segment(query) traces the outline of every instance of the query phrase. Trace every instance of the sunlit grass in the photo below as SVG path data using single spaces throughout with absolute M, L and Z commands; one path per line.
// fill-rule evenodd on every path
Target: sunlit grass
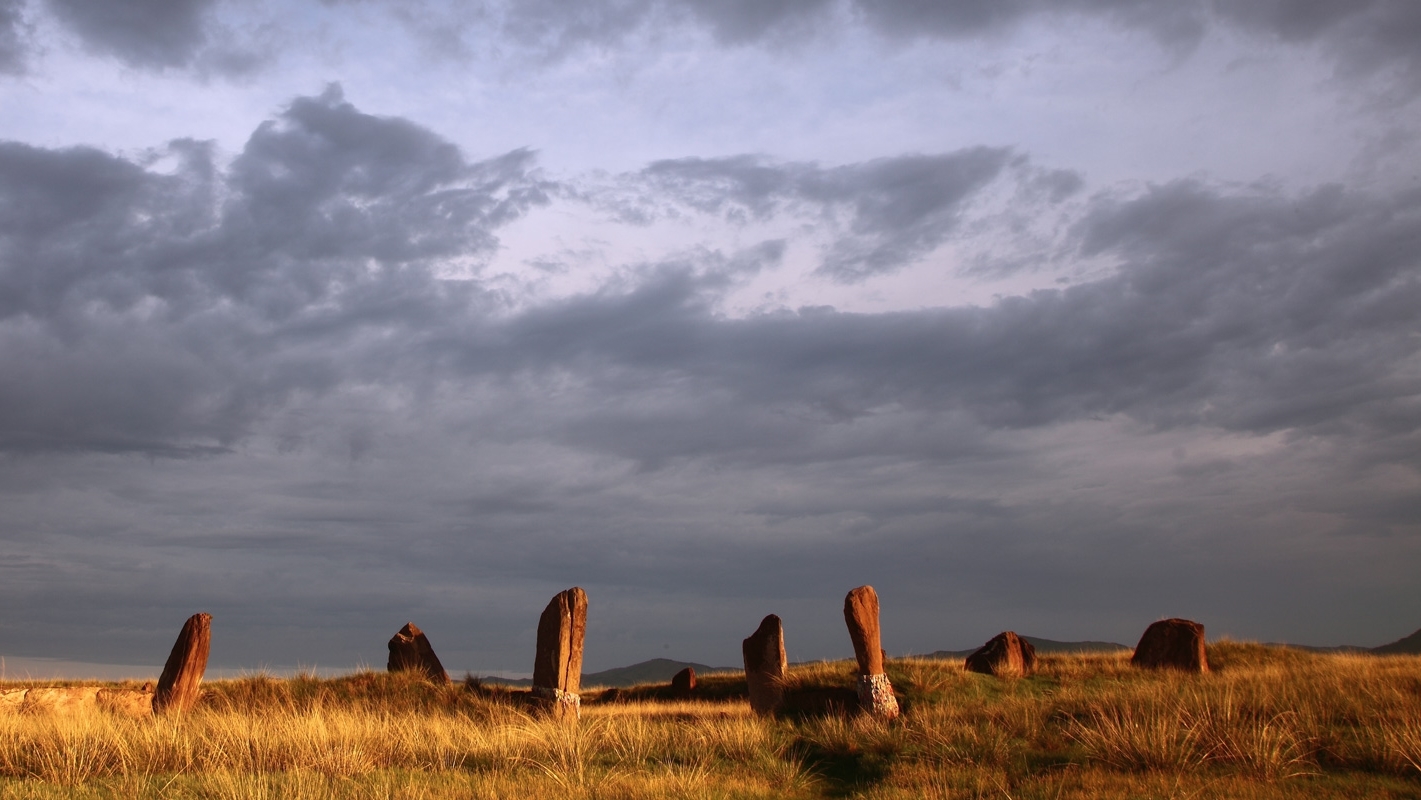
M 741 677 L 713 675 L 701 700 L 670 700 L 653 687 L 622 692 L 616 703 L 589 692 L 581 723 L 566 727 L 532 713 L 510 690 L 466 684 L 439 687 L 408 676 L 365 673 L 336 679 L 252 677 L 209 684 L 201 706 L 187 715 L 137 719 L 98 711 L 69 715 L 0 715 L 0 797 L 363 798 L 576 798 L 1051 797 L 1421 797 L 1421 658 L 1315 654 L 1223 641 L 1210 646 L 1214 673 L 1201 676 L 1137 671 L 1118 655 L 1045 656 L 1035 677 L 1008 681 L 965 672 L 958 662 L 903 659 L 888 664 L 905 713 L 895 722 L 841 714 L 798 714 L 770 720 L 750 715 Z M 794 667 L 788 682 L 791 690 L 851 686 L 852 664 L 838 662 Z

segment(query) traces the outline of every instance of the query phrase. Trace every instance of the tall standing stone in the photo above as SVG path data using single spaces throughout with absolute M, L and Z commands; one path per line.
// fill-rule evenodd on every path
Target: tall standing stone
M 1143 634 L 1130 661 L 1137 666 L 1152 669 L 1173 669 L 1188 672 L 1209 673 L 1205 646 L 1204 625 L 1190 620 L 1173 618 L 1152 623 Z
M 211 615 L 207 613 L 198 613 L 190 617 L 185 623 L 174 645 L 162 671 L 152 702 L 152 707 L 155 714 L 166 710 L 183 711 L 191 709 L 198 700 L 200 685 L 206 668 L 210 647 L 211 633 L 210 629 Z
M 1011 631 L 1006 631 L 995 636 L 980 648 L 966 658 L 964 666 L 967 671 L 994 675 L 1000 677 L 1021 677 L 1033 674 L 1036 666 L 1035 648 L 1032 644 Z
M 775 713 L 783 705 L 784 685 L 787 663 L 781 619 L 772 613 L 764 618 L 756 631 L 742 643 L 749 701 L 752 709 L 757 715 L 768 715 Z
M 576 721 L 580 715 L 580 683 L 588 602 L 586 594 L 580 587 L 574 587 L 557 594 L 544 610 L 539 620 L 533 680 L 533 695 L 545 701 L 553 716 L 564 721 Z
M 898 716 L 899 708 L 889 680 L 884 671 L 884 652 L 881 647 L 879 620 L 879 600 L 873 587 L 865 585 L 850 591 L 845 598 L 844 613 L 858 665 L 858 695 L 860 707 L 869 713 L 884 719 L 892 719 Z
M 435 683 L 449 683 L 450 679 L 424 633 L 412 622 L 407 622 L 388 642 L 389 656 L 386 669 L 390 672 L 412 671 L 422 673 Z

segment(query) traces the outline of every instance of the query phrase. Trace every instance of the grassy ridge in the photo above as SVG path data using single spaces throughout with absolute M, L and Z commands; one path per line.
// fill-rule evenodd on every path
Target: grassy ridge
M 703 701 L 659 700 L 657 687 L 640 687 L 605 697 L 588 693 L 582 724 L 568 729 L 528 715 L 510 690 L 473 684 L 436 687 L 405 676 L 368 673 L 333 679 L 256 677 L 210 684 L 199 711 L 183 717 L 133 721 L 103 714 L 77 717 L 0 716 L 0 797 L 383 798 L 583 797 L 588 798 L 940 798 L 1235 797 L 1421 797 L 1421 658 L 1322 654 L 1221 641 L 1210 646 L 1211 676 L 1137 672 L 1122 655 L 1047 655 L 1036 677 L 1012 682 L 963 672 L 958 662 L 895 659 L 888 670 L 906 711 L 894 724 L 840 716 L 752 718 L 743 699 L 743 677 L 707 675 Z M 851 685 L 850 662 L 795 666 L 789 682 L 803 688 Z

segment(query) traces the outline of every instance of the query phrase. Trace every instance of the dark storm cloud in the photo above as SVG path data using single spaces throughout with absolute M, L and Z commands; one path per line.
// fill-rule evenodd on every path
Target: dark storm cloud
M 94 53 L 113 57 L 130 66 L 147 69 L 194 68 L 201 72 L 233 75 L 249 72 L 259 66 L 263 58 L 250 44 L 237 44 L 230 30 L 217 21 L 216 13 L 222 4 L 217 0 L 61 0 L 44 0 L 55 19 L 75 34 Z
M 504 11 L 506 33 L 555 52 L 585 44 L 613 44 L 646 27 L 688 19 L 707 28 L 722 44 L 788 40 L 791 34 L 803 35 L 842 10 L 885 36 L 896 39 L 965 39 L 1004 33 L 1038 18 L 1098 18 L 1128 29 L 1144 31 L 1171 50 L 1185 51 L 1196 45 L 1211 25 L 1223 25 L 1294 43 L 1323 42 L 1348 70 L 1365 73 L 1396 64 L 1415 76 L 1421 47 L 1421 10 L 1409 0 L 1371 0 L 1353 3 L 1321 3 L 1310 0 L 1269 0 L 1253 3 L 1212 2 L 1208 0 L 1162 3 L 1145 0 L 944 0 L 935 3 L 916 0 L 853 0 L 845 4 L 826 0 L 718 3 L 707 0 L 609 0 L 571 3 L 557 0 L 509 4 Z
M 465 311 L 478 300 L 458 283 L 436 284 L 429 271 L 433 262 L 454 259 L 472 270 L 498 246 L 493 231 L 546 198 L 526 150 L 471 164 L 449 143 L 408 122 L 360 114 L 333 89 L 318 98 L 298 98 L 278 119 L 260 126 L 226 172 L 216 168 L 208 144 L 175 141 L 148 166 L 88 148 L 50 150 L 13 143 L 0 144 L 0 356 L 8 379 L 0 390 L 0 441 L 6 449 L 144 450 L 157 453 L 225 446 L 240 436 L 265 405 L 298 390 L 318 392 L 340 380 L 346 369 L 332 355 L 367 338 L 379 342 L 386 328 L 439 312 L 450 301 Z
M 1367 0 L 1351 3 L 1331 3 L 1308 0 L 1266 0 L 1249 3 L 1233 3 L 1216 0 L 1213 9 L 1221 18 L 1246 30 L 1272 36 L 1287 42 L 1323 42 L 1335 53 L 1343 69 L 1366 74 L 1394 65 L 1406 72 L 1413 85 L 1421 80 L 1421 6 L 1407 0 Z
M 23 0 L 0 0 L 0 75 L 19 75 L 25 71 L 27 51 L 26 42 L 26 25 L 22 12 L 24 5 Z
M 825 218 L 845 217 L 844 229 L 826 249 L 819 272 L 839 282 L 852 283 L 898 269 L 938 247 L 954 230 L 965 205 L 1001 172 L 1012 156 L 1007 149 L 978 147 L 940 155 L 906 155 L 832 168 L 804 163 L 778 163 L 755 155 L 703 160 L 695 158 L 654 162 L 641 174 L 656 190 L 656 200 L 671 199 L 702 212 L 721 214 L 731 220 L 765 219 L 785 211 L 798 211 Z M 635 209 L 629 219 L 656 213 Z

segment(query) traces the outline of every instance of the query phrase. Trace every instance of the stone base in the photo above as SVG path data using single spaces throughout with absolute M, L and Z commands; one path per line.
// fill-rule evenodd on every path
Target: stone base
M 858 676 L 857 689 L 859 704 L 862 710 L 874 716 L 888 720 L 896 718 L 899 714 L 899 707 L 887 675 L 881 674 L 862 675 Z
M 532 695 L 543 709 L 555 719 L 565 722 L 576 722 L 580 717 L 580 695 L 575 693 L 563 691 L 555 688 L 534 686 L 532 690 Z

